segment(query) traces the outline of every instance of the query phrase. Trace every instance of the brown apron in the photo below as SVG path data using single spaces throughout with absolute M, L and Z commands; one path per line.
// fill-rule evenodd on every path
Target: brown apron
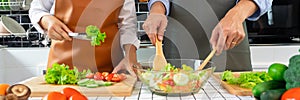
M 101 32 L 105 32 L 107 36 L 104 43 L 99 46 L 91 46 L 90 41 L 75 39 L 74 37 L 72 41 L 58 41 L 52 40 L 52 42 L 48 60 L 48 68 L 52 66 L 53 63 L 65 64 L 70 66 L 72 69 L 74 65 L 80 70 L 89 68 L 93 71 L 97 71 L 104 72 L 102 71 L 111 72 L 113 69 L 113 65 L 119 62 L 121 58 L 122 52 L 114 52 L 116 51 L 120 51 L 119 37 L 117 33 L 118 33 L 118 17 L 123 4 L 125 0 L 56 0 L 55 7 L 55 12 L 54 16 L 61 20 L 64 23 L 74 32 L 85 32 L 85 28 L 89 25 L 94 25 L 99 27 Z M 112 57 L 112 53 L 113 51 L 115 56 Z

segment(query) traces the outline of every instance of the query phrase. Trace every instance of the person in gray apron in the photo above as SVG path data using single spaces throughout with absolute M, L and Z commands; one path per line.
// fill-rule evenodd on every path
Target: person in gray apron
M 248 17 L 248 20 L 256 20 L 270 8 L 272 4 L 272 0 L 241 0 L 237 2 L 236 0 L 172 0 L 171 2 L 168 0 L 150 0 L 149 5 L 150 13 L 143 26 L 152 43 L 155 44 L 156 35 L 160 41 L 164 35 L 164 51 L 166 59 L 205 59 L 211 50 L 212 48 L 217 50 L 217 56 L 212 59 L 217 67 L 216 71 L 232 70 L 233 71 L 252 71 L 249 45 L 246 28 L 244 20 Z M 166 14 L 170 14 L 168 18 L 164 17 Z M 221 51 L 226 50 L 225 53 Z

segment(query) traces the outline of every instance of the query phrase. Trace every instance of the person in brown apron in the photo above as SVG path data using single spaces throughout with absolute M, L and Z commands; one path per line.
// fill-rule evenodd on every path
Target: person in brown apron
M 129 66 L 137 62 L 136 57 L 136 50 L 139 46 L 139 41 L 136 36 L 136 24 L 135 5 L 134 0 L 33 0 L 29 12 L 30 18 L 36 29 L 43 33 L 43 29 L 52 40 L 49 55 L 47 68 L 52 67 L 53 63 L 65 64 L 71 67 L 76 66 L 80 70 L 85 69 L 89 69 L 96 73 L 96 71 L 103 72 L 112 72 L 115 66 L 114 72 L 124 69 L 130 70 Z M 90 25 L 98 26 L 101 32 L 105 32 L 107 37 L 106 37 L 104 42 L 99 46 L 92 46 L 89 41 L 72 38 L 67 35 L 67 33 L 72 32 L 81 33 L 85 32 L 86 27 Z M 124 52 L 121 52 L 123 48 Z
M 165 0 L 150 0 L 149 8 L 151 8 L 149 17 L 148 17 L 143 26 L 143 27 L 154 45 L 156 40 L 151 38 L 154 37 L 158 34 L 160 41 L 164 35 L 164 51 L 166 59 L 176 59 L 180 58 L 189 59 L 205 59 L 210 52 L 212 48 L 217 49 L 217 56 L 212 59 L 217 67 L 216 71 L 232 70 L 233 71 L 250 71 L 252 70 L 249 45 L 246 27 L 244 21 L 247 18 L 257 19 L 261 15 L 265 13 L 271 6 L 273 0 L 238 0 L 240 2 L 236 2 L 237 0 L 190 0 L 186 1 L 182 0 Z M 162 17 L 158 19 L 152 17 L 159 16 L 163 16 L 169 13 L 168 22 L 166 18 Z M 221 52 L 226 49 L 226 52 Z M 170 2 L 170 8 L 166 8 L 169 6 Z

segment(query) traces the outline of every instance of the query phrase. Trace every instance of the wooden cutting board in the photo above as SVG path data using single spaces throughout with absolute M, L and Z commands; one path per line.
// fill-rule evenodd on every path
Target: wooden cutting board
M 59 92 L 63 90 L 63 88 L 67 87 L 71 87 L 78 90 L 86 96 L 94 97 L 101 96 L 130 96 L 133 90 L 133 88 L 137 80 L 138 79 L 131 76 L 127 76 L 127 79 L 124 80 L 118 83 L 116 83 L 111 86 L 103 86 L 95 88 L 80 87 L 76 85 L 62 85 L 46 84 L 46 82 L 44 80 L 44 76 L 38 76 L 40 77 L 35 77 L 23 83 L 24 84 L 28 86 L 31 90 L 31 97 L 41 97 L 45 96 L 48 92 L 55 91 L 59 91 Z
M 221 80 L 221 74 L 223 73 L 214 73 L 213 75 L 214 77 L 221 85 L 222 86 L 230 93 L 235 95 L 244 96 L 252 96 L 252 89 L 244 88 L 241 87 L 237 85 L 233 85 Z M 233 72 L 233 73 L 235 76 L 239 76 L 241 72 Z

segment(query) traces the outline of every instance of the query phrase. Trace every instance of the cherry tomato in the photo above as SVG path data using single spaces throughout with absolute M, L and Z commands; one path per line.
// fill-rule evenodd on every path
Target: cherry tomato
M 300 100 L 300 94 L 299 96 L 300 92 L 300 87 L 295 87 L 297 88 L 292 88 L 283 93 L 282 98 L 281 96 L 281 100 Z
M 114 75 L 114 73 L 110 73 L 112 74 L 107 75 L 106 79 L 105 77 L 106 81 L 111 81 Z
M 92 73 L 90 73 L 86 75 L 86 78 L 93 79 L 94 78 L 94 74 Z
M 96 72 L 94 75 L 94 79 L 97 80 L 103 80 L 104 78 L 104 77 L 100 72 Z
M 117 74 L 114 74 L 111 80 L 113 82 L 120 82 L 121 80 L 119 76 L 121 75 Z
M 102 72 L 102 74 L 105 78 L 106 77 L 110 74 L 107 72 Z
M 162 82 L 163 84 L 173 86 L 175 85 L 173 80 L 166 80 Z

